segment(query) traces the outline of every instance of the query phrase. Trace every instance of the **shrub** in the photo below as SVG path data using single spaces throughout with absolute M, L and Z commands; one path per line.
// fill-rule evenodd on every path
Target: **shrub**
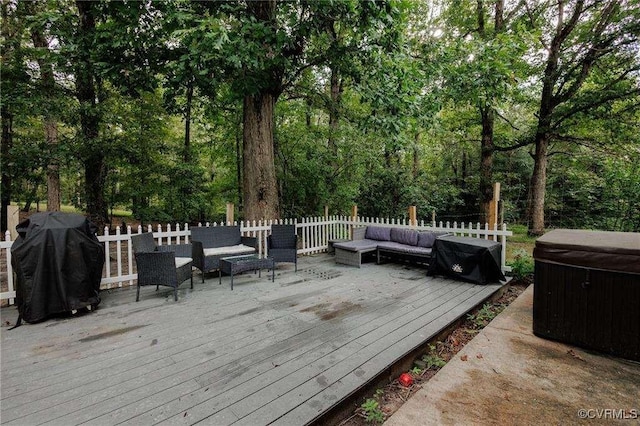
M 514 260 L 510 263 L 512 276 L 517 280 L 521 280 L 529 278 L 533 276 L 534 270 L 534 262 L 532 257 L 523 249 L 518 249 L 514 254 Z

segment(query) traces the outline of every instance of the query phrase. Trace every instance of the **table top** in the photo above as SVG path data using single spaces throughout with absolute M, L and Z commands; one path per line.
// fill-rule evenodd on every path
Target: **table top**
M 271 260 L 271 258 L 262 255 L 256 254 L 251 254 L 249 255 L 233 256 L 225 257 L 220 260 L 233 264 L 252 263 L 259 261 L 267 260 Z

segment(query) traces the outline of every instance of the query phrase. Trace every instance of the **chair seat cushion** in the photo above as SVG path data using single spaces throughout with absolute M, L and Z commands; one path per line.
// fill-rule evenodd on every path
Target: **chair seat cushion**
M 372 251 L 376 249 L 380 241 L 371 240 L 367 239 L 362 239 L 360 240 L 355 240 L 346 242 L 336 243 L 335 242 L 334 247 L 354 252 L 363 252 Z
M 192 258 L 186 257 L 176 257 L 175 260 L 175 264 L 176 268 L 179 268 L 191 262 L 192 262 Z
M 395 242 L 378 242 L 378 249 L 381 251 L 385 251 L 398 253 L 405 254 L 425 256 L 430 256 L 432 252 L 432 249 L 423 247 L 406 245 Z
M 241 244 L 238 245 L 221 247 L 209 248 L 204 249 L 204 257 L 210 256 L 227 255 L 246 254 L 250 254 L 255 252 L 255 248 Z

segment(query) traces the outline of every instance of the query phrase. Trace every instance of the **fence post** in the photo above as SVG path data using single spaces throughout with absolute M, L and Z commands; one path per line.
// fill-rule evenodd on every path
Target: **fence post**
M 409 206 L 409 225 L 412 226 L 417 226 L 417 208 L 414 204 L 413 206 Z
M 12 264 L 11 251 L 9 246 L 5 251 L 6 258 L 7 272 L 7 292 L 11 293 L 15 292 L 14 281 L 14 273 L 11 266 Z M 9 230 L 6 230 L 4 237 L 4 241 L 13 241 L 11 233 Z M 9 305 L 13 305 L 15 302 L 15 298 L 9 298 L 8 301 Z
M 358 209 L 357 205 L 353 205 L 351 215 L 351 220 L 352 222 L 356 222 L 357 221 L 358 213 Z M 350 228 L 350 239 L 353 240 L 353 231 L 355 227 L 355 224 L 352 224 Z
M 497 224 L 498 222 L 498 214 L 499 210 L 498 206 L 500 199 L 500 182 L 495 182 L 493 192 L 493 197 L 490 203 L 489 213 L 489 217 L 487 221 L 489 224 L 489 230 L 498 230 Z M 497 241 L 496 236 L 492 235 L 490 239 Z
M 226 206 L 226 223 L 233 223 L 234 221 L 234 204 L 232 203 L 227 203 Z
M 18 236 L 16 229 L 16 227 L 19 223 L 19 206 L 8 205 L 6 208 L 7 212 L 7 229 L 10 233 L 12 242 L 16 240 Z

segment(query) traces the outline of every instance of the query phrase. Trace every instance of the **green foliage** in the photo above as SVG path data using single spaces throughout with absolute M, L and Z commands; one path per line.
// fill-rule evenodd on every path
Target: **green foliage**
M 526 9 L 507 4 L 505 31 L 494 31 L 494 3 L 482 3 L 486 32 L 478 31 L 478 2 L 464 0 L 439 3 L 395 1 L 277 2 L 273 25 L 250 18 L 251 2 L 93 2 L 97 31 L 88 44 L 97 84 L 99 135 L 90 141 L 80 138 L 80 107 L 74 92 L 79 49 L 77 3 L 64 0 L 52 2 L 4 2 L 3 7 L 1 105 L 12 117 L 12 145 L 3 159 L 2 173 L 12 178 L 12 198 L 24 202 L 44 198 L 46 165 L 55 159 L 61 167 L 63 201 L 85 208 L 83 163 L 90 152 L 104 154 L 107 170 L 105 193 L 110 208 L 127 208 L 142 222 L 220 220 L 226 201 L 241 206 L 243 96 L 268 88 L 278 96 L 274 126 L 275 159 L 283 217 L 318 215 L 328 206 L 331 213 L 347 213 L 354 203 L 365 216 L 404 217 L 409 205 L 417 205 L 420 219 L 430 220 L 434 210 L 437 220 L 464 222 L 478 218 L 480 194 L 479 107 L 489 105 L 495 109 L 494 136 L 498 148 L 520 143 L 524 148 L 493 154 L 494 180 L 501 182 L 504 217 L 508 223 L 523 223 L 533 163 L 528 144 L 535 134 L 544 64 L 539 40 L 552 32 L 545 29 L 555 9 L 539 4 Z M 574 97 L 556 108 L 549 163 L 546 206 L 548 226 L 640 232 L 640 121 L 636 74 L 624 72 L 637 65 L 637 5 L 624 1 L 614 17 L 629 39 L 593 68 Z M 55 68 L 56 86 L 44 96 L 37 60 L 45 59 Z M 45 144 L 44 114 L 54 114 L 59 124 L 59 143 L 54 150 Z M 594 15 L 582 17 L 571 41 L 574 46 L 588 45 Z M 516 251 L 512 265 L 515 274 L 528 274 L 531 259 Z M 34 50 L 30 31 L 39 28 L 52 46 Z M 517 233 L 510 241 L 530 247 L 532 240 Z M 191 122 L 190 148 L 185 147 L 185 118 Z M 559 72 L 580 71 L 567 58 Z M 580 56 L 584 50 L 567 48 L 566 52 Z M 567 76 L 565 90 L 577 79 Z
M 477 329 L 483 328 L 497 316 L 504 308 L 502 305 L 496 306 L 486 303 L 478 310 L 474 313 L 468 314 L 467 317 L 473 324 Z
M 521 280 L 532 277 L 534 272 L 534 262 L 532 257 L 523 249 L 520 249 L 515 251 L 513 255 L 513 260 L 508 264 L 512 267 L 511 273 L 515 280 Z
M 422 360 L 426 363 L 426 368 L 429 369 L 436 370 L 442 368 L 447 363 L 438 354 L 435 345 L 429 345 L 429 352 L 422 356 Z
M 360 406 L 365 416 L 365 421 L 369 423 L 382 424 L 384 421 L 384 414 L 379 406 L 379 402 L 375 399 L 369 398 Z

